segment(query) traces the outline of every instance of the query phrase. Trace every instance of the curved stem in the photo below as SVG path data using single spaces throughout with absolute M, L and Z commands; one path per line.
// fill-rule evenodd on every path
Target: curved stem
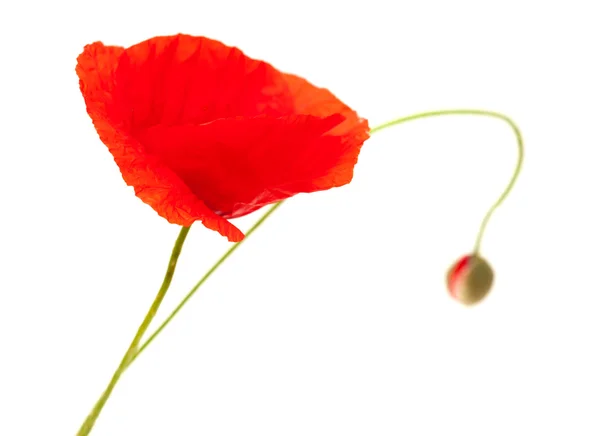
M 172 280 L 180 253 L 184 242 L 189 232 L 190 227 L 183 227 L 180 232 L 174 246 L 165 276 L 162 284 L 150 308 L 138 329 L 136 334 L 105 390 L 83 423 L 76 436 L 87 436 L 90 432 L 119 379 L 122 374 L 138 351 L 138 347 L 141 340 L 158 310 L 167 292 Z
M 517 165 L 507 187 L 498 199 L 487 212 L 480 226 L 475 245 L 474 253 L 478 253 L 483 235 L 487 225 L 493 213 L 501 204 L 506 198 L 511 191 L 521 170 L 523 158 L 523 145 L 522 136 L 516 124 L 508 117 L 499 113 L 490 111 L 471 109 L 460 109 L 456 110 L 445 110 L 425 112 L 393 120 L 373 128 L 370 132 L 372 134 L 396 125 L 404 123 L 409 121 L 431 117 L 447 115 L 475 115 L 491 117 L 502 120 L 509 124 L 515 133 L 518 144 L 518 158 Z M 139 348 L 131 357 L 128 364 L 132 363 L 139 355 L 173 319 L 200 287 L 214 272 L 238 247 L 243 241 L 232 246 L 202 278 L 188 293 L 173 311 L 157 329 Z M 284 202 L 280 202 L 271 207 L 254 225 L 246 234 L 244 241 L 283 203 Z
M 473 254 L 478 254 L 480 249 L 482 239 L 487 226 L 491 217 L 497 208 L 501 205 L 511 192 L 521 171 L 524 155 L 524 148 L 522 135 L 517 125 L 508 117 L 500 113 L 491 111 L 471 109 L 459 109 L 457 110 L 446 110 L 425 112 L 409 116 L 396 119 L 378 126 L 371 130 L 371 134 L 385 129 L 389 127 L 409 121 L 431 117 L 449 115 L 469 115 L 484 116 L 498 119 L 507 123 L 512 129 L 516 137 L 518 149 L 518 154 L 517 163 L 508 184 L 499 197 L 489 209 L 481 222 L 474 247 Z
M 246 233 L 245 238 L 241 241 L 235 244 L 228 250 L 224 254 L 208 271 L 186 295 L 171 313 L 146 341 L 133 353 L 127 364 L 127 367 L 137 358 L 156 337 L 172 320 L 196 292 L 231 254 L 272 214 L 284 201 L 272 205 L 268 210 Z

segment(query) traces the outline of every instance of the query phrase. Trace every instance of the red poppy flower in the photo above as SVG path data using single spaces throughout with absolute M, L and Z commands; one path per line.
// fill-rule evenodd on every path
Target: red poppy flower
M 197 220 L 235 242 L 243 239 L 243 233 L 227 220 L 245 215 L 268 204 L 283 200 L 296 194 L 324 190 L 350 183 L 362 143 L 368 138 L 368 123 L 326 89 L 316 87 L 300 77 L 280 72 L 269 64 L 246 56 L 238 49 L 207 38 L 181 35 L 152 38 L 128 48 L 106 46 L 100 42 L 87 45 L 78 57 L 76 70 L 88 112 L 101 139 L 112 153 L 126 183 L 134 188 L 136 195 L 171 223 L 188 226 Z

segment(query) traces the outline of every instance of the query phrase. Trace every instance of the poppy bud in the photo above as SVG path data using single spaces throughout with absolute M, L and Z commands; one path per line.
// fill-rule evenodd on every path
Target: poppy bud
M 450 295 L 455 299 L 465 305 L 472 305 L 481 301 L 489 292 L 492 286 L 494 275 L 493 271 L 488 262 L 475 253 L 471 255 L 465 255 L 452 265 L 447 274 L 447 285 Z

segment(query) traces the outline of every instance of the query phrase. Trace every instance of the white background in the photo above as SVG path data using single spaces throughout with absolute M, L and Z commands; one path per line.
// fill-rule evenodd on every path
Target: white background
M 600 30 L 593 2 L 476 1 L 362 2 L 300 1 L 73 1 L 4 2 L 0 8 L 0 211 L 0 436 L 73 435 L 108 381 L 158 288 L 178 229 L 157 216 L 128 189 L 86 113 L 73 68 L 84 45 L 97 40 L 125 47 L 152 36 L 182 32 L 215 38 L 329 89 L 375 125 L 396 117 L 431 109 L 478 108 L 497 110 L 512 116 L 524 132 L 527 159 L 514 193 L 493 218 L 482 250 L 497 272 L 491 297 L 477 307 L 465 309 L 448 298 L 444 283 L 446 267 L 471 248 L 481 217 L 508 181 L 517 156 L 513 132 L 500 121 L 469 117 L 421 120 L 379 133 L 366 142 L 350 186 L 291 199 L 212 277 L 170 327 L 126 373 L 97 423 L 93 436 L 182 435 L 362 435 L 600 435 L 600 333 L 599 224 L 600 68 L 597 63 Z M 230 245 L 219 235 L 195 224 L 189 236 L 161 319 Z M 247 230 L 260 212 L 236 222 Z

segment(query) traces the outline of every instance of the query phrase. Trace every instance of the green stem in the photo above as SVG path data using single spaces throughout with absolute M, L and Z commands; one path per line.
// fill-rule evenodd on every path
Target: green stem
M 524 157 L 524 148 L 522 135 L 517 125 L 508 117 L 500 113 L 491 111 L 466 109 L 460 109 L 458 110 L 446 110 L 425 112 L 393 120 L 376 127 L 371 130 L 371 134 L 389 127 L 409 121 L 431 117 L 450 115 L 470 115 L 490 117 L 504 121 L 511 127 L 516 137 L 518 149 L 518 156 L 516 165 L 512 175 L 505 189 L 498 198 L 488 210 L 481 222 L 474 247 L 473 254 L 478 254 L 485 231 L 491 217 L 495 211 L 506 199 L 512 190 L 521 171 Z
M 485 116 L 499 119 L 508 123 L 513 130 L 516 136 L 518 145 L 518 159 L 517 164 L 509 183 L 504 191 L 488 211 L 482 221 L 477 236 L 475 246 L 474 253 L 478 253 L 480 248 L 482 238 L 488 223 L 494 211 L 497 209 L 510 193 L 517 179 L 521 169 L 523 158 L 523 145 L 522 136 L 518 127 L 511 119 L 504 115 L 491 111 L 463 109 L 457 110 L 446 110 L 425 112 L 409 116 L 396 119 L 373 128 L 370 132 L 372 134 L 390 127 L 410 121 L 431 117 L 447 115 L 472 115 Z M 230 255 L 234 252 L 243 241 L 232 246 L 202 278 L 188 293 L 179 304 L 157 329 L 138 349 L 132 356 L 127 366 L 135 360 L 139 355 L 173 319 L 201 286 Z M 271 207 L 254 225 L 246 234 L 244 241 L 283 203 L 284 202 L 280 202 Z
M 242 241 L 235 244 L 228 250 L 224 254 L 208 271 L 187 294 L 171 313 L 156 330 L 137 350 L 131 357 L 127 366 L 133 362 L 171 321 L 178 313 L 196 292 L 231 254 L 256 230 L 260 227 L 263 223 L 284 201 L 272 205 L 268 210 L 246 233 L 245 237 Z
M 142 338 L 156 314 L 170 286 L 181 250 L 184 242 L 189 232 L 190 227 L 183 227 L 180 232 L 174 246 L 165 276 L 162 284 L 147 314 L 139 327 L 135 336 L 105 390 L 83 423 L 76 436 L 87 436 L 91 431 L 98 417 L 122 374 L 137 353 L 139 344 Z

